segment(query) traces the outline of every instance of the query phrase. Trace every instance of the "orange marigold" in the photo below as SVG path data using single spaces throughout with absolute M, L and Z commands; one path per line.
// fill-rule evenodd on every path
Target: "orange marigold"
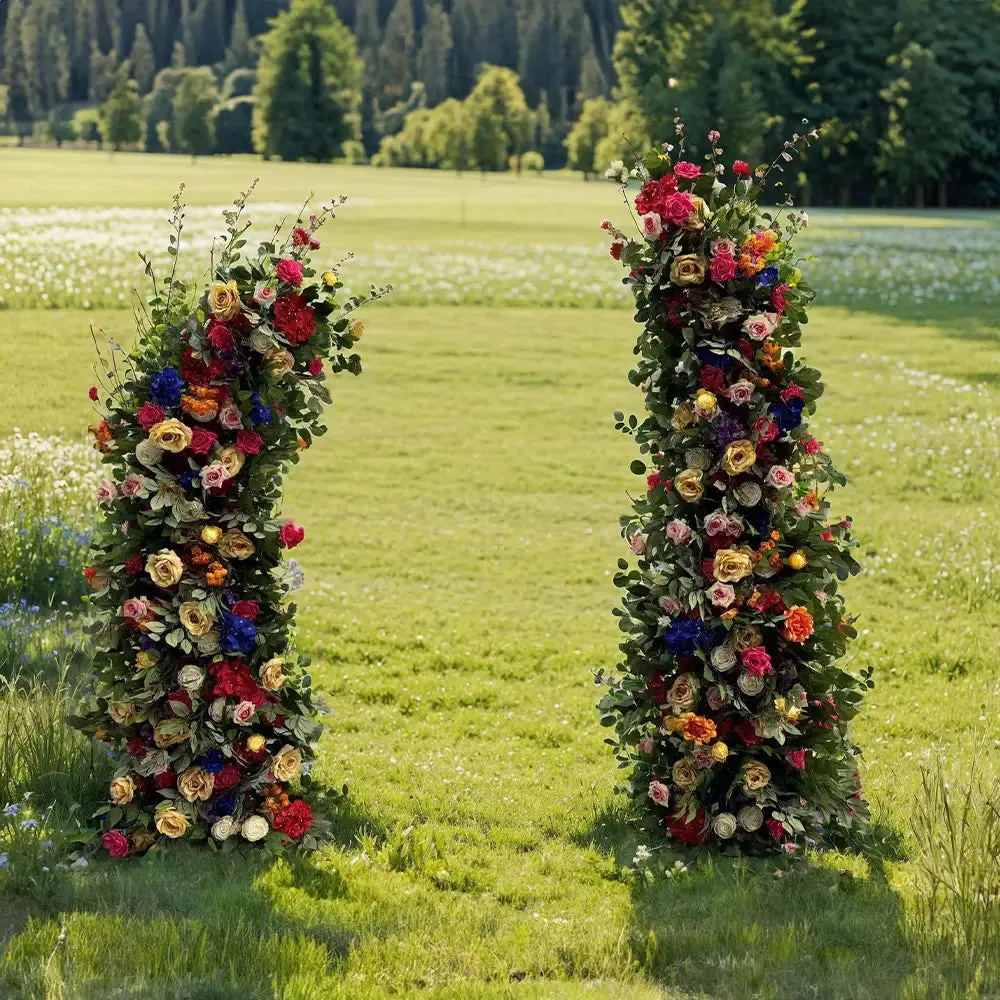
M 229 571 L 220 563 L 216 562 L 212 562 L 206 574 L 206 581 L 209 586 L 222 586 Z
M 682 714 L 677 718 L 676 729 L 681 732 L 684 738 L 700 745 L 710 742 L 716 738 L 717 733 L 715 723 L 709 719 L 699 716 L 692 712 Z
M 765 343 L 762 347 L 762 363 L 773 370 L 779 370 L 784 368 L 784 362 L 781 357 L 781 349 L 780 345 L 773 343 Z
M 806 608 L 801 606 L 793 606 L 785 612 L 785 627 L 783 633 L 785 639 L 790 642 L 803 643 L 814 633 L 814 621 L 812 616 Z

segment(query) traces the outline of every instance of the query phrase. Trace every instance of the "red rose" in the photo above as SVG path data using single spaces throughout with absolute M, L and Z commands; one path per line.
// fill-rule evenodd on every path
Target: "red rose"
M 303 527 L 297 526 L 292 522 L 287 522 L 282 527 L 280 533 L 280 542 L 282 547 L 289 549 L 293 548 L 302 542 L 305 536 L 305 531 Z
M 779 430 L 777 425 L 774 421 L 767 417 L 760 417 L 754 422 L 753 429 L 757 435 L 759 441 L 767 443 L 772 441 L 777 437 Z
M 702 565 L 702 573 L 708 583 L 715 582 L 714 569 L 714 560 L 710 559 L 704 559 Z
M 803 399 L 803 391 L 799 385 L 792 383 L 780 393 L 780 398 L 783 403 L 787 403 L 792 399 Z
M 136 415 L 139 425 L 145 430 L 150 430 L 154 425 L 163 421 L 165 414 L 162 408 L 152 403 L 146 403 L 138 410 Z
M 246 618 L 252 621 L 256 619 L 259 613 L 259 607 L 256 601 L 250 600 L 242 600 L 235 603 L 232 607 L 232 613 L 239 617 Z
M 317 377 L 323 373 L 323 362 L 321 357 L 317 356 L 309 361 L 307 368 L 310 374 Z
M 749 165 L 746 161 L 736 160 L 733 164 L 732 168 L 734 173 L 738 176 L 750 176 L 751 172 L 751 169 Z
M 253 431 L 241 430 L 237 432 L 236 443 L 236 448 L 243 453 L 250 455 L 258 455 L 264 443 L 264 439 L 257 433 Z
M 701 387 L 714 393 L 720 392 L 723 388 L 725 384 L 725 377 L 723 371 L 715 366 L 708 365 L 703 368 L 699 375 L 699 383 Z
M 814 437 L 810 437 L 802 441 L 803 449 L 807 455 L 815 455 L 819 452 L 821 447 L 819 442 Z
M 744 743 L 749 746 L 758 744 L 762 742 L 762 737 L 759 736 L 753 726 L 749 721 L 744 720 L 738 723 L 735 728 L 737 733 Z
M 114 858 L 124 858 L 129 854 L 130 848 L 130 843 L 127 837 L 118 830 L 112 830 L 107 832 L 103 836 L 103 845 L 105 850 Z
M 125 573 L 132 576 L 139 574 L 142 568 L 142 554 L 138 553 L 125 562 Z
M 679 161 L 674 167 L 674 172 L 675 176 L 688 180 L 698 178 L 701 174 L 701 168 L 696 164 L 689 161 Z
M 97 401 L 99 397 L 99 393 L 96 386 L 91 386 L 88 394 L 91 401 Z
M 828 527 L 821 535 L 822 540 L 829 542 L 833 541 L 832 528 Z
M 232 350 L 235 346 L 235 342 L 230 331 L 226 325 L 216 320 L 212 320 L 209 325 L 206 337 L 211 346 L 217 350 Z
M 185 380 L 196 385 L 206 385 L 212 381 L 221 380 L 225 375 L 225 367 L 219 359 L 214 357 L 207 363 L 196 356 L 189 346 L 185 350 L 182 360 L 182 375 Z
M 787 303 L 784 293 L 790 290 L 790 286 L 786 284 L 780 284 L 771 292 L 771 301 L 774 308 L 780 317 L 783 313 Z
M 155 775 L 155 785 L 156 789 L 160 790 L 173 787 L 176 781 L 176 773 L 171 767 Z
M 623 243 L 619 241 L 614 241 L 610 247 L 610 254 L 613 259 L 620 261 L 624 247 Z
M 780 843 L 784 839 L 785 835 L 784 825 L 781 821 L 772 818 L 766 821 L 766 826 L 770 835 L 773 840 Z
M 313 826 L 312 812 L 310 806 L 303 799 L 292 802 L 275 816 L 273 823 L 273 828 L 285 834 L 292 839 L 298 839 Z
M 146 747 L 141 737 L 135 736 L 128 739 L 126 746 L 128 754 L 134 758 L 141 758 L 145 753 Z
M 217 440 L 216 434 L 202 427 L 196 426 L 192 428 L 192 438 L 188 448 L 193 454 L 204 455 L 208 453 Z
M 791 749 L 786 751 L 785 758 L 787 763 L 792 767 L 798 770 L 804 770 L 806 765 L 805 758 L 805 749 Z
M 736 276 L 737 270 L 737 261 L 733 256 L 720 254 L 711 258 L 710 263 L 710 276 L 713 281 L 719 282 L 723 282 L 731 280 Z
M 647 476 L 647 488 L 649 491 L 653 490 L 663 482 L 662 475 L 662 470 L 658 470 L 651 473 Z
M 190 713 L 192 706 L 191 696 L 188 692 L 182 689 L 178 689 L 168 694 L 168 704 L 175 715 L 181 715 L 186 718 Z
M 292 236 L 292 242 L 295 247 L 300 247 L 307 246 L 310 241 L 310 236 L 307 230 L 301 226 L 297 226 L 293 229 Z
M 693 196 L 687 192 L 678 192 L 669 196 L 666 201 L 664 215 L 667 221 L 679 225 L 685 222 L 695 212 L 695 204 Z
M 752 360 L 754 356 L 754 347 L 745 339 L 740 339 L 737 343 L 737 348 L 742 356 L 748 360 Z
M 295 260 L 288 258 L 284 258 L 279 261 L 276 268 L 276 274 L 279 280 L 294 287 L 301 285 L 303 278 L 303 269 L 302 264 Z
M 672 837 L 687 845 L 698 845 L 703 843 L 707 837 L 709 828 L 706 822 L 704 806 L 699 806 L 694 817 L 688 821 L 682 818 L 673 817 L 666 824 L 668 831 Z
M 229 760 L 224 766 L 222 770 L 215 776 L 214 787 L 215 791 L 225 791 L 237 784 L 240 778 L 240 771 L 237 765 Z
M 762 677 L 773 672 L 773 666 L 769 655 L 764 647 L 755 647 L 741 651 L 741 661 L 743 666 L 749 674 Z

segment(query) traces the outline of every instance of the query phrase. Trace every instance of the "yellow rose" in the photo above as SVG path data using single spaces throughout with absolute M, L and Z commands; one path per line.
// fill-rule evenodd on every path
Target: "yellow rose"
M 671 771 L 673 782 L 679 787 L 683 789 L 687 789 L 692 787 L 697 784 L 700 778 L 700 772 L 693 760 L 689 758 L 682 758 L 674 763 Z
M 698 470 L 687 469 L 680 473 L 674 480 L 674 485 L 679 495 L 687 502 L 694 502 L 700 499 L 704 491 L 702 471 Z
M 169 718 L 161 721 L 154 726 L 154 743 L 160 749 L 166 749 L 184 742 L 191 736 L 191 727 L 185 720 L 178 718 Z
M 359 341 L 365 332 L 365 326 L 364 321 L 356 317 L 352 317 L 349 323 L 349 332 L 352 338 Z
M 784 718 L 793 722 L 797 721 L 802 715 L 802 709 L 794 705 L 789 705 L 786 699 L 782 696 L 777 696 L 774 701 L 774 705 L 777 712 Z
M 755 626 L 751 626 L 747 625 L 734 628 L 732 632 L 732 645 L 737 652 L 741 652 L 748 649 L 757 647 L 761 645 L 763 640 L 761 631 Z
M 288 782 L 297 778 L 301 771 L 301 751 L 286 744 L 273 759 L 271 769 L 276 780 L 280 782 Z
M 328 287 L 332 287 L 336 285 L 337 281 L 337 276 L 335 272 L 331 271 L 325 271 L 322 276 L 323 283 Z
M 287 374 L 293 369 L 295 361 L 294 356 L 287 350 L 280 348 L 273 348 L 264 355 L 267 362 L 269 370 L 272 376 L 279 378 Z
M 808 558 L 804 551 L 798 549 L 788 557 L 788 564 L 792 569 L 797 571 L 805 568 L 808 564 Z
M 153 832 L 146 828 L 139 828 L 132 832 L 132 839 L 134 850 L 138 853 L 143 853 L 151 847 L 155 839 Z
M 158 663 L 160 655 L 158 651 L 154 650 L 142 650 L 136 656 L 136 669 L 140 671 L 144 671 L 154 666 Z
M 135 723 L 137 716 L 136 706 L 130 703 L 116 702 L 111 702 L 108 706 L 108 711 L 114 722 L 121 726 L 128 726 Z
M 713 564 L 713 574 L 719 582 L 728 583 L 737 582 L 751 574 L 753 565 L 751 559 L 746 553 L 732 549 L 721 549 L 715 553 Z
M 266 743 L 265 737 L 259 734 L 254 734 L 249 737 L 246 742 L 247 748 L 252 752 L 257 753 L 265 747 Z
M 708 417 L 712 415 L 717 408 L 717 398 L 712 392 L 702 389 L 696 394 L 694 406 L 698 414 L 704 417 Z
M 771 774 L 767 766 L 758 761 L 751 761 L 744 767 L 742 775 L 742 784 L 745 791 L 750 792 L 756 791 L 762 789 L 768 785 L 771 779 Z
M 260 675 L 261 685 L 265 690 L 276 691 L 280 689 L 287 678 L 283 670 L 283 661 L 279 658 L 273 658 L 265 663 L 260 669 Z
M 158 447 L 168 452 L 179 453 L 183 451 L 190 445 L 192 438 L 192 431 L 186 424 L 175 418 L 169 418 L 154 425 L 149 432 L 149 440 Z
M 238 287 L 234 280 L 227 283 L 214 282 L 209 286 L 208 301 L 209 309 L 218 321 L 226 322 L 234 318 L 241 310 L 241 302 Z
M 156 829 L 165 836 L 172 839 L 177 839 L 183 837 L 190 825 L 188 817 L 174 806 L 168 806 L 157 809 L 155 820 Z
M 208 614 L 197 601 L 186 601 L 179 606 L 179 616 L 181 624 L 192 636 L 203 636 L 210 632 L 215 622 L 214 617 Z
M 177 788 L 188 802 L 194 802 L 198 800 L 207 801 L 213 794 L 215 775 L 205 771 L 199 767 L 193 766 L 184 771 L 177 780 Z
M 756 451 L 752 442 L 746 439 L 741 439 L 731 442 L 725 451 L 722 463 L 724 470 L 731 475 L 738 475 L 750 470 L 756 462 Z
M 671 421 L 672 427 L 678 431 L 688 428 L 694 421 L 695 415 L 693 406 L 687 401 L 676 406 Z
M 202 542 L 209 545 L 216 545 L 224 535 L 222 529 L 216 526 L 206 526 L 201 530 L 200 537 Z
M 692 230 L 698 230 L 704 228 L 704 223 L 712 217 L 712 212 L 704 200 L 698 196 L 693 196 L 694 209 L 684 222 L 680 224 L 681 228 Z
M 711 746 L 711 757 L 718 763 L 724 763 L 728 757 L 729 751 L 726 743 L 719 741 Z
M 244 560 L 253 556 L 255 552 L 255 546 L 250 539 L 237 529 L 231 529 L 225 533 L 218 545 L 219 552 L 224 556 L 231 559 Z
M 227 446 L 219 452 L 217 460 L 224 467 L 230 478 L 236 477 L 243 467 L 245 462 L 245 454 L 234 446 Z
M 115 777 L 110 784 L 110 796 L 111 800 L 114 805 L 125 805 L 131 802 L 134 796 L 135 790 L 135 783 L 130 775 Z
M 164 549 L 148 556 L 145 567 L 146 571 L 157 586 L 164 589 L 175 586 L 180 580 L 184 571 L 183 563 L 176 553 L 168 549 Z
M 670 280 L 679 285 L 689 285 L 700 284 L 705 280 L 707 265 L 706 259 L 699 255 L 688 254 L 675 257 L 670 270 Z

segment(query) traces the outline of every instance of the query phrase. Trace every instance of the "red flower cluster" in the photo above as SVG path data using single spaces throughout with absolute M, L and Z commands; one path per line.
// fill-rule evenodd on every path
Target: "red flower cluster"
M 672 817 L 667 821 L 666 825 L 670 835 L 682 843 L 693 846 L 703 844 L 708 835 L 709 828 L 706 822 L 705 806 L 699 806 L 694 816 L 689 821 L 676 817 Z
M 232 613 L 239 617 L 246 618 L 252 621 L 256 620 L 259 613 L 259 607 L 256 601 L 247 599 L 236 602 L 232 607 Z
M 215 775 L 214 785 L 214 789 L 219 792 L 227 790 L 237 784 L 240 779 L 240 768 L 234 763 L 230 761 L 224 765 L 222 771 Z
M 662 216 L 666 215 L 666 203 L 668 198 L 677 191 L 677 183 L 674 175 L 668 174 L 661 179 L 646 181 L 635 200 L 636 209 L 640 215 L 655 213 Z
M 313 822 L 311 807 L 303 800 L 296 800 L 283 809 L 274 817 L 273 828 L 293 839 L 298 839 L 311 828 Z
M 291 344 L 296 345 L 303 343 L 309 339 L 315 331 L 315 313 L 301 295 L 294 294 L 282 297 L 275 302 L 273 309 L 273 320 L 275 329 L 286 337 Z
M 219 358 L 213 357 L 208 364 L 195 356 L 193 351 L 190 347 L 185 349 L 182 361 L 182 376 L 186 381 L 200 385 L 206 385 L 211 382 L 223 379 L 225 375 L 225 367 Z
M 280 543 L 282 547 L 289 549 L 293 548 L 302 542 L 305 536 L 305 530 L 302 526 L 297 526 L 292 522 L 286 522 L 282 527 L 280 533 Z
M 235 697 L 241 700 L 251 701 L 258 707 L 267 700 L 267 696 L 250 675 L 250 667 L 242 661 L 231 659 L 212 665 L 209 669 L 216 682 L 213 691 L 214 697 Z

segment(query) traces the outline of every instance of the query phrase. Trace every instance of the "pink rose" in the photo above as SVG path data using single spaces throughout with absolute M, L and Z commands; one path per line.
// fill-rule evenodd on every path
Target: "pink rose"
M 227 430 L 235 430 L 242 427 L 242 415 L 238 407 L 232 404 L 224 406 L 219 412 L 217 418 L 221 427 Z
M 145 403 L 137 412 L 136 416 L 138 422 L 142 429 L 148 431 L 156 424 L 162 422 L 165 416 L 164 411 L 161 407 L 151 403 Z
M 135 621 L 141 621 L 145 619 L 149 611 L 149 605 L 147 601 L 141 598 L 134 597 L 126 600 L 122 605 L 121 612 L 123 617 Z
M 710 276 L 713 281 L 719 282 L 723 282 L 731 280 L 736 276 L 737 270 L 737 263 L 734 257 L 720 254 L 712 257 L 710 261 Z
M 713 604 L 719 607 L 726 608 L 732 605 L 735 600 L 735 591 L 732 585 L 725 583 L 716 582 L 708 591 L 708 595 Z
M 687 523 L 679 519 L 675 519 L 668 524 L 666 531 L 667 538 L 678 545 L 686 543 L 691 537 L 692 532 Z
M 671 596 L 664 596 L 659 599 L 659 607 L 668 615 L 677 616 L 683 611 L 683 605 L 679 599 Z
M 639 556 L 644 554 L 646 549 L 645 537 L 639 532 L 636 532 L 632 537 L 630 541 L 630 547 L 632 554 Z
M 803 399 L 803 391 L 801 387 L 793 383 L 780 392 L 780 398 L 782 402 L 787 404 L 792 399 Z
M 637 748 L 640 753 L 645 754 L 649 754 L 653 751 L 654 745 L 653 737 L 649 736 L 645 736 L 639 739 Z
M 727 256 L 736 257 L 736 245 L 734 241 L 728 238 L 719 238 L 712 242 L 710 248 L 712 256 Z
M 695 179 L 701 175 L 701 168 L 696 164 L 686 161 L 679 161 L 674 167 L 674 176 L 685 179 Z
M 763 313 L 750 316 L 743 323 L 742 329 L 752 340 L 763 341 L 770 337 L 776 326 L 776 319 L 772 313 Z
M 772 441 L 777 437 L 779 429 L 774 421 L 767 417 L 760 417 L 755 422 L 753 426 L 754 431 L 761 442 L 768 443 Z
M 261 282 L 255 288 L 254 295 L 254 299 L 260 306 L 265 308 L 274 302 L 276 295 L 275 289 L 268 284 Z
M 744 531 L 745 525 L 742 519 L 739 515 L 729 515 L 727 522 L 727 527 L 726 534 L 736 538 Z
M 221 462 L 215 462 L 202 468 L 200 475 L 201 482 L 206 489 L 219 489 L 230 477 L 229 472 Z
M 301 285 L 303 278 L 303 268 L 301 263 L 290 258 L 286 258 L 279 261 L 276 268 L 276 275 L 279 280 L 294 287 Z
M 706 691 L 706 700 L 709 706 L 712 711 L 718 711 L 723 708 L 727 701 L 725 691 L 718 685 L 711 685 Z
M 109 480 L 104 480 L 97 486 L 96 495 L 97 502 L 103 505 L 107 505 L 111 503 L 118 494 L 117 488 L 114 483 Z
M 658 215 L 652 212 L 646 214 L 641 217 L 641 225 L 643 233 L 648 239 L 658 239 L 662 233 L 662 223 Z
M 728 529 L 729 518 L 723 511 L 717 511 L 705 518 L 704 526 L 706 533 L 710 536 L 714 536 L 726 533 Z
M 805 754 L 805 749 L 786 750 L 785 758 L 787 763 L 792 767 L 798 770 L 804 770 L 806 765 Z
M 805 517 L 809 515 L 812 510 L 811 506 L 807 500 L 803 499 L 796 503 L 795 508 L 796 514 L 800 517 Z
M 790 487 L 795 481 L 792 473 L 787 469 L 782 466 L 776 465 L 769 470 L 766 481 L 770 485 L 780 489 Z
M 812 456 L 820 452 L 821 447 L 820 443 L 814 438 L 810 437 L 802 442 L 803 449 L 806 454 Z
M 755 389 L 754 384 L 746 379 L 740 379 L 729 387 L 727 394 L 730 401 L 735 405 L 745 405 L 752 399 Z
M 129 854 L 130 848 L 130 843 L 126 835 L 117 830 L 111 830 L 104 833 L 102 840 L 103 846 L 110 856 L 116 858 L 124 858 Z
M 667 806 L 669 802 L 669 788 L 661 782 L 655 779 L 650 782 L 648 793 L 653 802 L 661 806 Z
M 253 718 L 256 712 L 256 707 L 253 701 L 246 700 L 238 703 L 233 710 L 233 722 L 237 725 L 245 726 L 249 724 Z
M 121 485 L 121 491 L 122 495 L 128 498 L 133 498 L 139 495 L 142 491 L 144 487 L 144 481 L 142 476 L 133 473 L 127 476 Z
M 769 655 L 764 647 L 755 647 L 741 651 L 740 655 L 742 664 L 745 670 L 753 676 L 763 677 L 773 672 L 773 666 Z
M 695 204 L 693 196 L 687 192 L 675 192 L 666 198 L 664 215 L 667 220 L 676 225 L 682 225 L 695 211 Z
M 718 143 L 721 137 L 721 133 L 717 129 L 712 129 L 706 134 L 711 144 L 714 146 Z

